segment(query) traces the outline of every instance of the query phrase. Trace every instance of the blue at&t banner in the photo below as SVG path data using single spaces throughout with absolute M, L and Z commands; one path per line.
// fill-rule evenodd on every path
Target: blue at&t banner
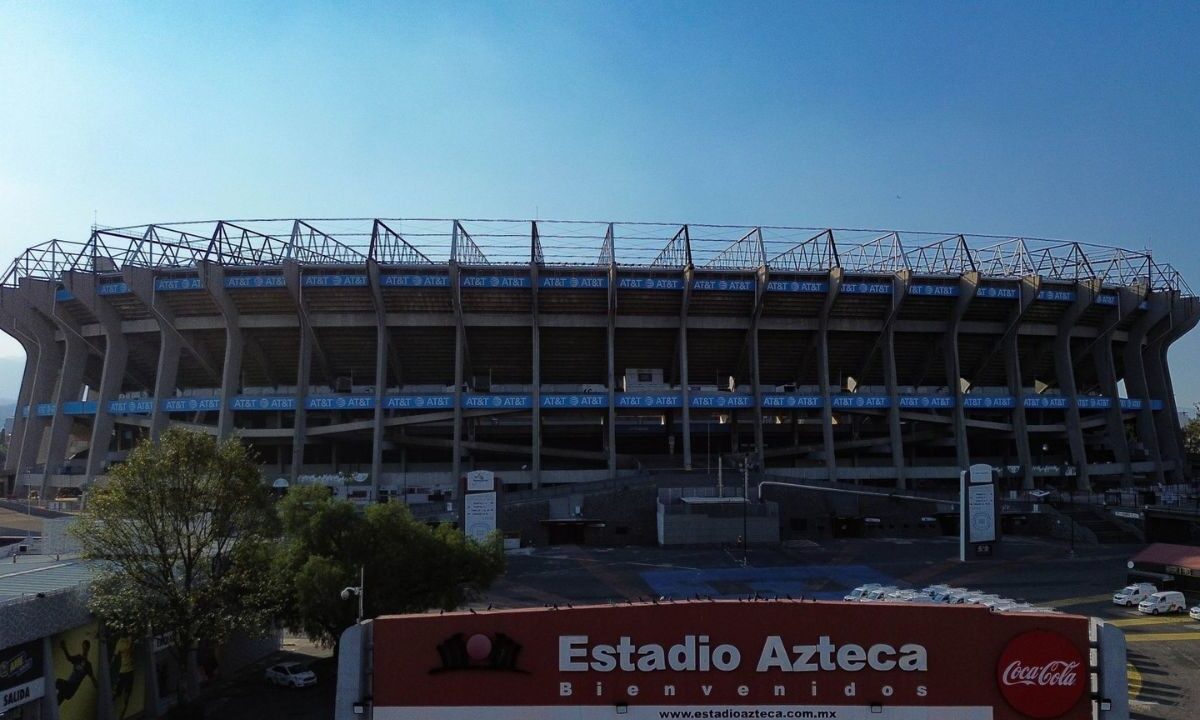
M 305 274 L 302 279 L 302 285 L 305 287 L 312 287 L 316 288 L 327 287 L 366 287 L 368 278 L 365 274 L 341 274 L 319 275 L 311 275 Z
M 447 275 L 386 274 L 381 274 L 379 281 L 381 287 L 404 288 L 442 288 L 449 287 L 449 279 Z
M 1003 410 L 1014 409 L 1016 405 L 1015 398 L 1011 396 L 975 395 L 968 395 L 963 397 L 963 409 L 978 409 L 989 410 L 998 409 Z
M 186 277 L 164 277 L 156 278 L 154 282 L 154 289 L 157 291 L 177 291 L 198 290 L 202 288 L 199 276 L 188 276 Z
M 160 406 L 165 413 L 180 413 L 214 411 L 220 411 L 220 398 L 215 396 L 207 397 L 181 397 L 164 399 Z
M 827 281 L 820 281 L 810 280 L 806 281 L 798 280 L 779 280 L 769 280 L 767 284 L 767 292 L 774 292 L 799 293 L 823 294 L 827 293 L 829 285 Z
M 751 279 L 697 279 L 693 281 L 693 290 L 700 291 L 747 292 L 755 292 L 755 280 Z
M 237 276 L 226 276 L 224 279 L 224 287 L 228 289 L 250 289 L 273 288 L 283 288 L 286 284 L 283 275 L 239 275 Z
M 744 393 L 720 393 L 718 394 L 698 394 L 689 396 L 689 405 L 693 408 L 713 408 L 717 409 L 730 408 L 754 408 L 754 395 Z
M 820 395 L 804 395 L 793 393 L 764 393 L 762 397 L 762 404 L 764 408 L 798 409 L 805 409 L 822 408 L 824 404 Z
M 678 408 L 682 407 L 681 397 L 679 393 L 616 393 L 616 408 Z
M 608 408 L 608 398 L 607 393 L 588 393 L 586 394 L 541 394 L 540 399 L 540 407 L 545 408 L 575 409 L 594 408 Z
M 608 288 L 608 278 L 604 276 L 539 276 L 539 288 L 548 289 L 593 290 L 603 290 Z
M 391 410 L 425 410 L 454 409 L 454 396 L 450 394 L 433 394 L 431 395 L 389 395 L 384 398 L 384 409 Z

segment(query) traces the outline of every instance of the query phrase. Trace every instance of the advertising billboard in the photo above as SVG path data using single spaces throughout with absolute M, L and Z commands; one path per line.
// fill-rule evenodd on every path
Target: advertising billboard
M 93 720 L 96 716 L 96 704 L 100 687 L 98 676 L 99 670 L 99 651 L 98 628 L 95 622 L 58 634 L 52 638 L 52 648 L 56 698 L 60 720 Z
M 374 717 L 383 720 L 461 720 L 484 717 L 494 720 L 590 719 L 624 714 L 632 720 L 772 717 L 930 719 L 1090 718 L 1087 618 L 1075 616 L 993 613 L 982 607 L 887 605 L 786 601 L 703 601 L 378 618 L 374 625 Z
M 37 640 L 0 651 L 0 716 L 15 708 L 43 697 L 45 693 L 43 650 L 43 640 Z

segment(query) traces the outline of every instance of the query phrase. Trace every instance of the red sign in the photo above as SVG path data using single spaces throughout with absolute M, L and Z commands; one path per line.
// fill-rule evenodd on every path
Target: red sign
M 1076 645 L 1066 637 L 1056 632 L 1041 630 L 1034 630 L 1022 634 L 1010 641 L 1001 655 L 997 667 L 997 675 L 1001 691 L 1005 699 L 1014 709 L 1032 718 L 1057 718 L 1076 706 L 1087 685 L 1088 669 L 1084 657 Z
M 666 718 L 776 717 L 773 713 L 803 711 L 791 717 L 879 718 L 872 706 L 885 708 L 884 718 L 1012 719 L 1034 717 L 1090 718 L 1090 705 L 1081 695 L 1090 669 L 1077 658 L 1086 657 L 1088 620 L 1078 616 L 993 613 L 983 607 L 781 601 L 698 601 L 654 604 L 386 617 L 373 621 L 374 715 L 378 720 L 452 720 L 485 716 L 493 720 L 611 717 L 617 708 L 631 720 Z M 1048 702 L 1055 708 L 1054 715 L 1042 714 Z

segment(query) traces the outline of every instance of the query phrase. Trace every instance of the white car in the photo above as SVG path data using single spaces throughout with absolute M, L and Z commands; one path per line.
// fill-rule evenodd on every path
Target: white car
M 896 586 L 885 586 L 872 589 L 863 595 L 860 601 L 865 602 L 877 602 L 885 600 L 889 594 L 898 590 Z
M 953 589 L 950 585 L 939 584 L 933 585 L 923 588 L 918 592 L 929 597 L 934 597 L 939 594 L 948 592 Z
M 881 587 L 881 585 L 877 583 L 872 583 L 870 584 L 862 585 L 855 588 L 842 598 L 846 601 L 857 601 L 862 600 L 864 595 L 870 591 Z
M 1149 583 L 1133 583 L 1115 592 L 1112 599 L 1113 604 L 1125 606 L 1134 606 L 1158 591 L 1157 587 Z
M 1157 615 L 1164 613 L 1183 612 L 1187 611 L 1187 607 L 1183 593 L 1178 591 L 1161 591 L 1153 594 L 1138 605 L 1138 611 L 1144 614 Z
M 299 688 L 314 686 L 317 681 L 315 673 L 300 662 L 286 662 L 271 666 L 266 669 L 265 676 L 267 681 L 279 686 Z
M 976 604 L 981 605 L 1002 599 L 998 594 L 982 593 L 967 596 L 964 600 L 967 604 Z
M 1200 620 L 1200 606 L 1196 606 L 1189 609 L 1189 616 L 1191 619 Z

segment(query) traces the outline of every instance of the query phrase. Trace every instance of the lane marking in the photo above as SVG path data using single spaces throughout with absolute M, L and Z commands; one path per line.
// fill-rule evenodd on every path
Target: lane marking
M 1126 635 L 1126 643 L 1162 642 L 1179 640 L 1180 641 L 1200 641 L 1200 631 L 1194 631 L 1192 632 L 1162 633 L 1141 633 Z
M 1113 620 L 1106 621 L 1106 623 L 1117 627 L 1123 627 L 1149 625 L 1163 625 L 1176 624 L 1180 625 L 1198 622 L 1185 615 L 1172 617 L 1152 616 L 1137 618 L 1133 618 Z
M 1089 604 L 1099 602 L 1103 600 L 1111 600 L 1112 594 L 1108 593 L 1094 595 L 1066 598 L 1047 602 L 1035 603 L 1040 606 L 1051 607 L 1055 608 Z
M 1128 700 L 1133 701 L 1138 697 L 1142 688 L 1142 676 L 1139 670 L 1131 663 L 1127 663 Z

